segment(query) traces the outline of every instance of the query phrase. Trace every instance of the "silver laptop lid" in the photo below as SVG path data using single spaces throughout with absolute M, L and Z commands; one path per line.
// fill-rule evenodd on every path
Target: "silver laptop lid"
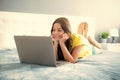
M 22 63 L 27 63 L 38 64 L 48 66 L 56 66 L 56 62 L 54 53 L 53 49 L 53 45 L 52 38 L 49 36 L 14 36 L 15 41 L 17 50 L 19 55 L 19 58 Z

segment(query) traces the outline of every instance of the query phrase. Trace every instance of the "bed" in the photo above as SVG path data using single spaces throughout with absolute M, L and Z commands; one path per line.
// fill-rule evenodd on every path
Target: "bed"
M 30 64 L 20 63 L 17 50 L 15 49 L 8 49 L 4 50 L 0 50 L 0 80 L 120 80 L 120 52 L 114 52 L 105 50 L 100 54 L 87 57 L 77 60 L 79 61 L 75 64 L 71 64 L 73 63 L 63 65 L 56 67 L 43 66 L 34 64 Z
M 22 13 L 12 12 L 8 12 L 0 11 L 0 80 L 120 80 L 120 52 L 115 52 L 104 50 L 101 54 L 87 57 L 77 60 L 79 61 L 75 64 L 67 64 L 57 67 L 51 67 L 38 65 L 32 64 L 26 64 L 20 63 L 18 55 L 13 37 L 15 35 L 40 35 L 45 36 L 50 34 L 51 26 L 54 20 L 59 17 L 63 16 L 64 15 L 56 15 L 42 14 Z M 64 16 L 66 17 L 69 19 L 72 27 L 73 32 L 77 32 L 77 26 L 82 22 L 88 22 L 91 36 L 94 36 L 95 19 L 93 17 L 75 16 Z

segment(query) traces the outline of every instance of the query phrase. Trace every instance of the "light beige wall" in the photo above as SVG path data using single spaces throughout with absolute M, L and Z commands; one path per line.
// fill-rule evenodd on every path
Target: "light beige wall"
M 96 35 L 95 33 L 97 40 L 99 40 L 98 36 L 98 32 L 99 33 L 103 31 L 109 31 L 110 28 L 115 28 L 113 27 L 119 28 L 119 35 L 120 33 L 120 15 L 119 17 L 120 11 L 120 0 L 35 0 L 37 1 L 31 0 L 0 0 L 0 10 L 5 11 L 10 11 L 23 12 L 38 13 L 53 14 L 64 15 L 81 16 L 94 17 L 96 20 L 96 28 L 95 26 Z
M 77 33 L 77 29 L 79 24 L 82 22 L 87 22 L 89 24 L 90 32 L 91 36 L 94 36 L 94 29 L 95 23 L 94 18 L 90 17 L 76 16 L 54 15 L 40 14 L 26 13 L 10 12 L 0 11 L 0 49 L 6 49 L 6 48 L 8 49 L 15 48 L 14 34 L 15 35 L 25 35 L 23 36 L 27 35 L 28 37 L 28 35 L 32 36 L 30 35 L 39 36 L 50 36 L 51 34 L 51 29 L 53 21 L 57 18 L 62 16 L 68 18 L 69 22 L 70 20 L 72 31 L 73 33 Z M 90 28 L 91 27 L 93 28 Z
M 96 33 L 97 40 L 100 41 L 98 36 L 100 32 L 107 31 L 108 31 L 112 28 L 118 28 L 119 30 L 119 36 L 120 34 L 120 15 L 119 17 L 120 11 L 120 0 L 82 0 L 81 10 L 79 11 L 81 11 L 81 15 L 84 16 L 91 16 L 95 17 L 96 21 L 95 32 L 96 30 L 95 34 Z M 120 37 L 119 40 L 118 42 L 120 42 Z

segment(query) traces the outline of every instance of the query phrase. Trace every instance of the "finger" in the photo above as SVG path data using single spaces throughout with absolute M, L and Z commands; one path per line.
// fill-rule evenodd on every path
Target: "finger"
M 67 40 L 69 38 L 67 34 L 65 32 L 64 37 L 64 39 Z

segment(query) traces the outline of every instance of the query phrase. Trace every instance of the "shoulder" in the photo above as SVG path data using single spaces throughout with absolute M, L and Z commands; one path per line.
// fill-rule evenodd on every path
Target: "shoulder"
M 74 41 L 79 40 L 83 40 L 85 38 L 81 35 L 76 33 L 72 33 L 72 39 L 73 41 L 76 40 Z
M 76 33 L 72 33 L 72 48 L 73 48 L 80 45 L 85 45 L 85 38 L 81 35 Z
M 77 38 L 83 38 L 83 36 L 79 34 L 75 33 L 72 33 L 72 39 Z

